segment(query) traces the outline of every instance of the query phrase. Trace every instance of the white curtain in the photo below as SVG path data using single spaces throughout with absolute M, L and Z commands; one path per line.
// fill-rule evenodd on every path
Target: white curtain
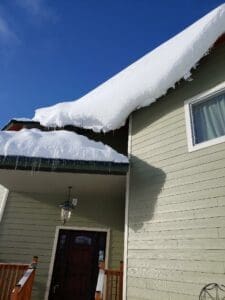
M 193 104 L 192 109 L 194 128 L 194 139 L 196 144 L 218 137 L 225 135 L 225 94 L 214 97 L 208 101 L 204 101 L 199 103 Z

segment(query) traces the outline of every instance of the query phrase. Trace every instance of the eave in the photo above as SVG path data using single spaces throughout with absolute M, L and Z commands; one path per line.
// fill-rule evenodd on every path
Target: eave
M 22 129 L 23 128 L 37 128 L 42 130 L 46 128 L 45 127 L 40 125 L 40 123 L 35 121 L 23 121 L 15 119 L 12 119 L 0 130 L 5 131 L 9 130 L 14 131 L 18 131 Z
M 0 169 L 13 170 L 38 171 L 51 172 L 74 173 L 94 174 L 117 175 L 126 175 L 127 171 L 128 171 L 129 163 L 121 163 L 98 161 L 87 161 L 75 160 L 59 159 L 41 158 L 35 157 L 13 156 L 0 156 Z

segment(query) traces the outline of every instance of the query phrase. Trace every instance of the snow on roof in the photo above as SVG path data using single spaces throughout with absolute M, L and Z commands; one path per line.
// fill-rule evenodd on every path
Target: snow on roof
M 63 159 L 85 161 L 96 161 L 122 163 L 128 163 L 128 158 L 112 149 L 112 148 L 102 143 L 91 140 L 84 136 L 76 134 L 77 133 L 62 130 L 58 131 L 43 132 L 37 129 L 24 129 L 18 132 L 12 131 L 0 131 L 0 155 L 5 156 L 15 156 L 36 157 L 40 158 Z
M 27 122 L 34 122 L 34 120 L 29 118 L 22 117 L 20 118 L 12 118 L 10 121 Z
M 39 121 L 43 126 L 59 126 L 72 125 L 93 130 L 97 132 L 102 131 L 106 132 L 121 127 L 131 112 L 142 107 L 148 106 L 162 96 L 182 78 L 187 79 L 190 75 L 190 71 L 196 64 L 207 52 L 214 43 L 225 31 L 225 3 L 205 16 L 183 31 L 143 57 L 95 89 L 76 101 L 66 102 L 60 103 L 50 107 L 37 109 L 33 120 Z

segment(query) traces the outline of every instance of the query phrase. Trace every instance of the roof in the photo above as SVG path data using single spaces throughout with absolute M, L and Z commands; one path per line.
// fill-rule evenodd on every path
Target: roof
M 44 129 L 44 127 L 40 125 L 40 123 L 31 119 L 23 118 L 14 118 L 10 120 L 9 120 L 7 124 L 0 130 L 4 131 L 7 130 L 14 131 L 18 131 L 24 128 L 35 128 Z
M 225 32 L 225 4 L 223 4 L 187 28 L 128 67 L 104 83 L 81 98 L 70 102 L 62 102 L 50 107 L 37 109 L 33 120 L 38 121 L 45 126 L 55 126 L 62 127 L 66 125 L 70 125 L 93 130 L 97 132 L 101 131 L 106 132 L 121 127 L 125 122 L 127 118 L 134 110 L 150 105 L 159 98 L 167 93 L 168 89 L 174 87 L 177 82 L 183 78 L 187 79 L 191 76 L 191 71 L 203 56 L 207 54 L 209 50 L 220 36 Z
M 127 170 L 128 164 L 128 158 L 124 155 L 119 153 L 109 146 L 73 132 L 62 130 L 44 132 L 37 129 L 23 129 L 19 131 L 0 131 L 0 168 L 11 169 L 18 169 L 27 170 L 31 169 L 40 170 L 47 170 L 71 172 L 84 172 L 95 173 L 123 173 Z
M 127 157 L 128 133 L 128 122 L 122 127 L 117 130 L 112 131 L 105 133 L 99 132 L 95 132 L 91 130 L 77 127 L 70 125 L 68 125 L 62 128 L 48 127 L 41 126 L 39 122 L 34 121 L 30 119 L 20 118 L 12 118 L 2 129 L 2 131 L 19 131 L 23 129 L 38 129 L 44 132 L 53 131 L 60 130 L 58 131 L 64 130 L 74 132 L 80 135 L 85 136 L 91 140 L 98 142 L 102 142 L 102 143 L 111 147 L 119 153 L 123 154 Z

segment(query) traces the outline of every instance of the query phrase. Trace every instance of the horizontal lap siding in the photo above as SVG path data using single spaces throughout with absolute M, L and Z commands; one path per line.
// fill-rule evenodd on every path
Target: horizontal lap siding
M 56 227 L 61 225 L 59 204 L 62 203 L 63 199 L 54 195 L 54 196 L 35 194 L 10 193 L 8 198 L 6 207 L 0 227 L 0 261 L 9 262 L 20 262 L 29 263 L 33 256 L 38 254 L 39 260 L 35 283 L 33 298 L 35 300 L 43 300 L 47 282 L 50 261 L 52 253 L 52 249 L 55 235 Z M 77 207 L 72 213 L 68 226 L 104 228 L 110 228 L 110 249 L 109 266 L 113 268 L 118 268 L 120 260 L 123 258 L 123 231 L 124 199 L 116 199 L 108 195 L 108 197 L 95 199 L 95 207 L 93 207 L 93 198 L 87 199 L 80 199 Z
M 225 143 L 220 144 L 197 151 L 189 153 L 187 147 L 184 111 L 184 101 L 189 98 L 220 83 L 225 80 L 225 47 L 220 47 L 201 62 L 200 66 L 193 74 L 193 81 L 180 84 L 177 88 L 148 108 L 135 112 L 132 117 L 131 156 L 129 213 L 127 297 L 130 300 L 139 299 L 192 300 L 197 299 L 201 288 L 209 282 L 225 283 L 225 277 Z

